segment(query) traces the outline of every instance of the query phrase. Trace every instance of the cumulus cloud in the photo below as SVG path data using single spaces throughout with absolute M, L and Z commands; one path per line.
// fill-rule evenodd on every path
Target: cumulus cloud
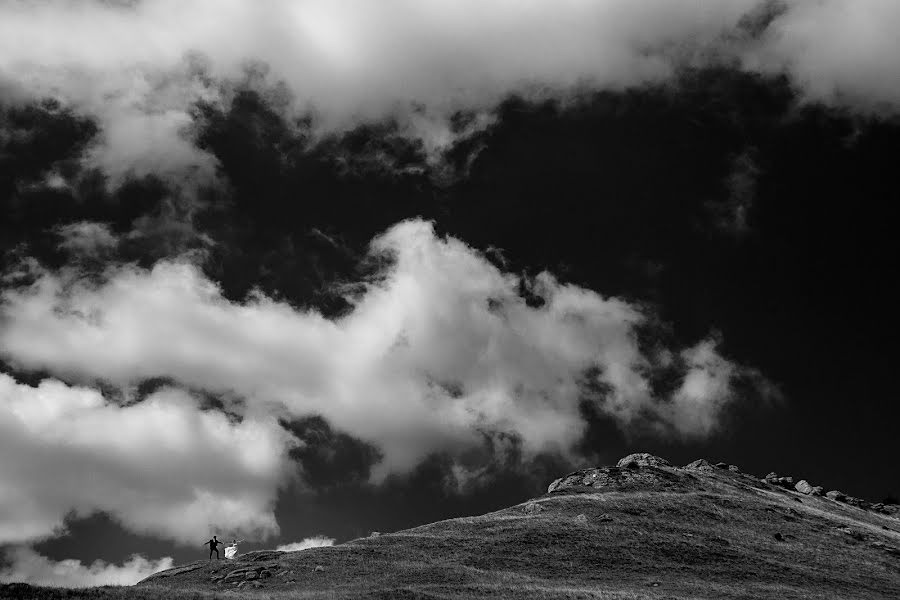
M 523 453 L 568 452 L 586 428 L 578 405 L 589 400 L 625 427 L 652 416 L 685 435 L 705 435 L 713 430 L 723 407 L 733 399 L 729 381 L 741 368 L 719 355 L 711 342 L 684 352 L 684 386 L 671 398 L 654 395 L 650 379 L 659 359 L 639 346 L 635 330 L 649 321 L 640 307 L 573 285 L 562 284 L 545 272 L 531 281 L 503 272 L 462 241 L 437 237 L 429 223 L 407 220 L 373 240 L 370 253 L 387 264 L 377 276 L 361 285 L 348 315 L 332 320 L 255 293 L 242 304 L 226 300 L 216 285 L 190 262 L 164 261 L 147 270 L 131 266 L 110 267 L 101 281 L 80 279 L 76 270 L 38 271 L 33 282 L 5 290 L 0 307 L 0 355 L 21 369 L 46 371 L 68 379 L 103 380 L 124 388 L 148 378 L 164 377 L 180 385 L 234 399 L 232 410 L 252 418 L 322 416 L 339 429 L 378 447 L 384 458 L 372 474 L 376 480 L 391 472 L 406 472 L 432 452 L 460 453 L 497 436 L 519 439 Z M 95 393 L 63 390 L 60 383 L 47 383 L 52 390 L 74 394 L 111 421 L 159 406 L 160 421 L 178 406 L 171 391 L 160 398 L 125 408 L 106 407 Z M 216 427 L 225 445 L 252 426 L 274 457 L 276 436 L 259 420 L 245 420 L 241 425 Z M 256 464 L 269 491 L 279 462 L 273 458 Z M 219 417 L 196 412 L 188 398 L 183 417 L 202 422 Z M 520 295 L 524 285 L 539 302 L 537 307 Z M 267 496 L 254 496 L 257 508 Z M 198 440 L 191 448 L 206 447 Z
M 304 550 L 312 548 L 334 546 L 335 539 L 322 536 L 313 536 L 300 541 L 278 546 L 276 550 L 284 552 L 291 552 Z
M 284 454 L 291 441 L 272 418 L 246 418 L 236 424 L 220 411 L 201 410 L 197 400 L 183 391 L 163 389 L 138 403 L 122 406 L 107 401 L 98 391 L 46 379 L 34 388 L 0 373 L 0 531 L 0 543 L 23 543 L 53 536 L 65 530 L 65 518 L 104 511 L 132 531 L 148 533 L 195 545 L 212 531 L 225 529 L 249 536 L 273 535 L 279 531 L 273 514 L 276 494 L 284 475 Z
M 147 559 L 139 555 L 134 555 L 121 565 L 111 564 L 98 560 L 88 565 L 83 564 L 80 560 L 70 559 L 55 561 L 39 554 L 29 547 L 16 547 L 6 551 L 6 559 L 9 565 L 0 570 L 0 582 L 17 582 L 43 586 L 74 588 L 79 588 L 109 585 L 132 585 L 152 574 L 173 567 L 173 558 L 165 557 L 155 561 Z
M 213 176 L 216 161 L 193 144 L 192 104 L 199 100 L 219 102 L 228 97 L 229 81 L 242 80 L 248 64 L 266 64 L 272 80 L 284 81 L 295 110 L 313 110 L 321 127 L 341 128 L 359 120 L 393 116 L 436 145 L 448 140 L 444 116 L 457 109 L 489 111 L 500 98 L 513 92 L 559 97 L 575 90 L 617 88 L 665 80 L 681 65 L 726 60 L 749 70 L 790 74 L 810 98 L 871 108 L 882 104 L 895 109 L 900 99 L 897 28 L 900 23 L 900 5 L 890 0 L 850 3 L 839 0 L 734 0 L 696 4 L 663 0 L 564 0 L 552 2 L 541 0 L 386 0 L 274 0 L 262 3 L 245 0 L 147 0 L 125 3 L 100 1 L 40 0 L 0 4 L 0 89 L 12 90 L 11 99 L 53 95 L 99 119 L 103 138 L 84 159 L 104 169 L 116 180 L 132 172 L 202 180 Z

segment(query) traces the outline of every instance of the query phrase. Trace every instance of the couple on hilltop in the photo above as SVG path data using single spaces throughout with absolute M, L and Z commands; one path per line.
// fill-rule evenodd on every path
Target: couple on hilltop
M 214 551 L 217 559 L 220 559 L 218 547 L 220 545 L 224 545 L 224 543 L 217 540 L 217 536 L 214 535 L 213 538 L 204 544 L 210 547 L 209 561 L 212 557 Z M 234 539 L 232 543 L 225 547 L 225 558 L 230 559 L 234 559 L 237 553 L 237 548 L 238 540 Z M 243 542 L 244 540 L 239 541 Z

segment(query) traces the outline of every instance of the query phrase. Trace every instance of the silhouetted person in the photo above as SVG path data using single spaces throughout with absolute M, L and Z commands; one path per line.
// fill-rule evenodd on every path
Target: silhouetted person
M 213 538 L 203 545 L 209 545 L 210 549 L 209 560 L 211 560 L 213 552 L 215 552 L 217 559 L 220 559 L 219 552 L 217 548 L 218 545 L 223 545 L 223 543 L 217 540 L 215 534 Z

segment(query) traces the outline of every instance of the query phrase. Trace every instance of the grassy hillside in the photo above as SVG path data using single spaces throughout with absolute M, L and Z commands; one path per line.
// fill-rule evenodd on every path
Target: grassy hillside
M 199 561 L 154 575 L 132 588 L 99 588 L 82 592 L 28 588 L 40 598 L 230 598 L 234 597 L 287 598 L 586 598 L 619 599 L 654 598 L 836 598 L 900 599 L 900 519 L 822 497 L 811 496 L 767 484 L 754 477 L 724 469 L 681 469 L 636 465 L 630 469 L 611 468 L 565 478 L 556 491 L 517 506 L 481 516 L 449 520 L 378 537 L 359 539 L 338 546 L 291 553 L 253 552 L 235 561 Z M 0 594 L 27 597 L 7 586 Z

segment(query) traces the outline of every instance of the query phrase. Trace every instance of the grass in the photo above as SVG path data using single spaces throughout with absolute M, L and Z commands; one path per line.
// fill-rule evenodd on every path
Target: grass
M 15 590 L 0 588 L 0 597 L 55 599 L 171 598 L 176 599 L 238 598 L 304 599 L 399 598 L 417 599 L 480 598 L 503 599 L 547 598 L 558 599 L 766 598 L 793 599 L 900 598 L 900 556 L 891 550 L 900 547 L 900 520 L 834 502 L 764 486 L 748 476 L 720 471 L 690 474 L 681 472 L 676 481 L 660 479 L 660 486 L 623 487 L 617 490 L 572 489 L 535 499 L 544 510 L 531 514 L 521 505 L 481 516 L 444 521 L 393 534 L 272 557 L 265 561 L 273 576 L 261 581 L 259 589 L 236 588 L 212 581 L 230 570 L 262 562 L 198 563 L 198 569 L 168 577 L 155 576 L 135 587 L 63 591 L 33 587 L 34 595 L 14 595 Z

